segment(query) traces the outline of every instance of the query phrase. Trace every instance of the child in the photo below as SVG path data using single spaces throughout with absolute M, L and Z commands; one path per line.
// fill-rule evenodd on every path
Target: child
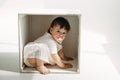
M 66 35 L 70 29 L 70 27 L 69 23 L 65 18 L 61 17 L 58 17 L 54 19 L 51 24 L 49 30 L 48 28 L 48 32 L 47 32 L 41 37 L 34 41 L 27 44 L 24 48 L 24 62 L 27 66 L 31 67 L 35 67 L 40 73 L 45 74 L 49 74 L 50 72 L 51 71 L 47 68 L 47 64 L 53 65 L 57 64 L 59 66 L 57 67 L 64 68 L 71 68 L 73 67 L 72 64 L 67 63 L 63 63 L 62 60 L 69 61 L 69 60 L 73 60 L 73 58 L 67 57 L 63 54 L 62 49 L 62 41 L 65 39 Z

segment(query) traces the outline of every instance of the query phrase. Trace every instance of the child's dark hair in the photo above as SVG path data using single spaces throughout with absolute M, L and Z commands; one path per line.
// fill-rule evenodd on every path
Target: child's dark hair
M 50 28 L 52 28 L 56 25 L 60 25 L 60 28 L 65 28 L 63 29 L 67 30 L 67 33 L 70 29 L 70 25 L 67 19 L 66 19 L 62 17 L 58 17 L 54 19 L 51 24 L 49 30 L 48 28 L 48 33 L 50 33 Z

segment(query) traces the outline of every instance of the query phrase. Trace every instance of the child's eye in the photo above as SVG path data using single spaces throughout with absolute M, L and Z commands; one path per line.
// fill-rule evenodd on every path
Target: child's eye
M 61 32 L 59 30 L 56 32 Z
M 66 34 L 64 31 L 63 34 Z
M 65 35 L 66 33 L 67 32 L 62 32 L 58 30 L 56 32 L 60 34 L 61 34 Z

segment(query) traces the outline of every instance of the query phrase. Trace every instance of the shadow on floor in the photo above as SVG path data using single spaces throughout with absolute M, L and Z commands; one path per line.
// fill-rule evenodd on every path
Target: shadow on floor
M 8 71 L 13 72 L 19 72 L 19 56 L 17 52 L 0 52 L 0 70 Z

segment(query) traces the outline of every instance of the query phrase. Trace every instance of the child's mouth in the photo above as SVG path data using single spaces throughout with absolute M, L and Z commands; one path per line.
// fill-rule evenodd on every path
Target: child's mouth
M 62 38 L 58 38 L 57 41 L 57 42 L 61 44 L 63 40 Z

